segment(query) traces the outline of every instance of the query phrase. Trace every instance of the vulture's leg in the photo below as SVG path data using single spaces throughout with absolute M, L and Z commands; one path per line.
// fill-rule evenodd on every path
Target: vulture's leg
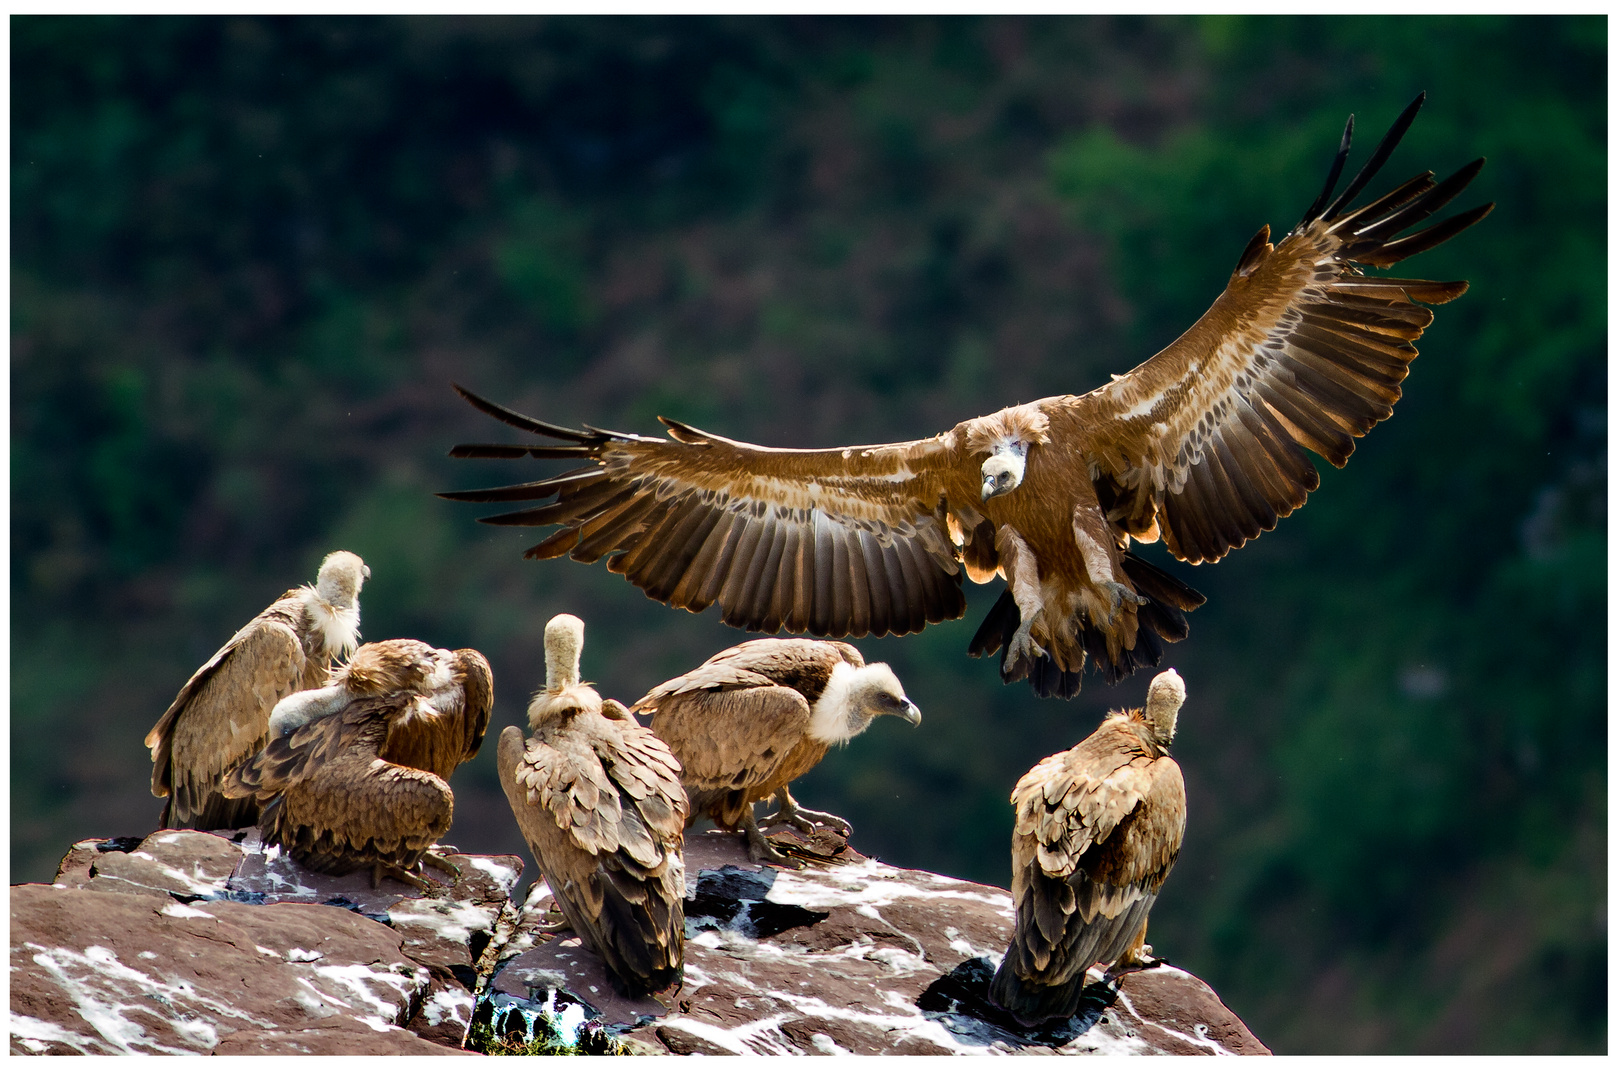
M 756 862 L 765 863 L 769 862 L 796 869 L 802 866 L 802 862 L 784 855 L 765 836 L 754 816 L 752 806 L 746 807 L 741 822 L 748 848 L 750 858 Z
M 785 784 L 775 794 L 777 809 L 760 823 L 761 828 L 771 828 L 782 825 L 795 829 L 808 838 L 818 825 L 834 829 L 847 838 L 852 834 L 852 827 L 848 821 L 833 814 L 804 809 L 792 799 Z
M 1078 504 L 1073 513 L 1073 531 L 1091 583 L 1108 597 L 1110 618 L 1118 614 L 1123 604 L 1128 602 L 1134 606 L 1145 604 L 1147 600 L 1116 579 L 1114 567 L 1109 552 L 1114 543 L 1110 528 L 1098 508 Z
M 1109 967 L 1104 976 L 1105 981 L 1130 972 L 1156 967 L 1162 964 L 1161 960 L 1152 955 L 1151 948 L 1145 941 L 1146 920 L 1133 941 L 1119 958 Z
M 421 862 L 424 866 L 436 869 L 446 874 L 452 882 L 458 881 L 461 875 L 460 868 L 450 860 L 430 850 L 424 853 L 421 858 Z
M 1003 671 L 1004 678 L 1027 677 L 1030 666 L 1037 657 L 1048 656 L 1047 651 L 1034 641 L 1031 634 L 1032 625 L 1043 613 L 1039 584 L 1038 566 L 1032 550 L 1019 534 L 1010 526 L 1003 525 L 997 534 L 997 546 L 1003 568 L 1020 614 L 1020 624 L 1007 643 Z

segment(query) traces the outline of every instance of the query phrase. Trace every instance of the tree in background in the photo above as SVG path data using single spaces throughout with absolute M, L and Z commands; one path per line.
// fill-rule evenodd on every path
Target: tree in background
M 452 379 L 551 419 L 650 432 L 659 413 L 765 445 L 831 445 L 921 436 L 1018 400 L 1090 389 L 1165 345 L 1212 301 L 1256 226 L 1289 227 L 1318 189 L 1346 113 L 1359 116 L 1359 157 L 1416 90 L 1431 95 L 1387 176 L 1489 157 L 1477 194 L 1499 204 L 1487 222 L 1417 261 L 1412 273 L 1474 283 L 1435 320 L 1396 411 L 1288 522 L 1216 566 L 1178 570 L 1212 597 L 1168 656 L 1190 687 L 1178 744 L 1192 806 L 1182 865 L 1154 911 L 1156 950 L 1209 980 L 1270 1046 L 1288 1051 L 1594 1051 L 1605 1045 L 1605 24 L 1599 19 L 17 19 L 12 20 L 12 879 L 44 879 L 72 840 L 148 830 L 156 820 L 141 737 L 189 673 L 241 622 L 334 547 L 360 551 L 375 571 L 364 597 L 364 634 L 480 648 L 495 663 L 498 723 L 515 722 L 542 672 L 541 628 L 560 609 L 591 625 L 590 677 L 614 696 L 635 695 L 742 637 L 710 616 L 667 611 L 596 567 L 521 562 L 524 534 L 484 527 L 429 492 L 516 479 L 509 467 L 444 460 L 451 442 L 489 438 L 489 425 L 448 392 Z M 1070 745 L 1146 685 L 1089 683 L 1076 702 L 1039 702 L 964 650 L 995 589 L 970 590 L 968 618 L 913 637 L 860 642 L 869 659 L 890 661 L 927 714 L 921 730 L 875 729 L 806 778 L 803 798 L 851 817 L 860 849 L 898 863 L 1004 884 L 1012 782 L 1037 758 Z M 523 850 L 486 754 L 458 774 L 455 843 L 491 850 Z

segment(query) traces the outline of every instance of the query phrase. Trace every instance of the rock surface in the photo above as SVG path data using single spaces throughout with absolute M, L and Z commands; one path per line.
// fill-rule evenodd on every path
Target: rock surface
M 823 834 L 800 870 L 751 863 L 739 838 L 713 833 L 687 837 L 687 974 L 680 990 L 657 999 L 625 1000 L 610 990 L 599 959 L 570 934 L 549 932 L 554 912 L 543 882 L 517 907 L 508 896 L 523 867 L 518 857 L 449 855 L 462 875 L 430 898 L 392 880 L 374 890 L 364 873 L 338 878 L 309 872 L 245 831 L 164 831 L 142 838 L 82 842 L 69 851 L 53 884 L 11 887 L 11 1048 L 13 1053 L 384 1054 L 456 1053 L 472 1033 L 479 1046 L 541 1044 L 558 1051 L 699 1054 L 1212 1054 L 1268 1052 L 1203 982 L 1169 965 L 1133 974 L 1091 992 L 1080 1018 L 1033 1031 L 1017 1028 L 984 1002 L 983 990 L 1011 932 L 1012 907 L 1006 890 L 878 864 Z
M 458 1052 L 468 1032 L 481 957 L 504 910 L 516 916 L 506 897 L 523 869 L 520 858 L 449 855 L 462 874 L 439 898 L 421 898 L 415 889 L 390 880 L 374 890 L 366 873 L 337 877 L 313 873 L 260 844 L 256 829 L 210 833 L 166 829 L 144 838 L 83 841 L 68 852 L 52 885 L 15 885 L 11 891 L 12 1053 L 420 1054 Z
M 1127 975 L 1096 991 L 1082 1017 L 1030 1031 L 1013 1025 L 984 1000 L 984 990 L 1011 934 L 1014 910 L 1006 890 L 880 864 L 850 851 L 798 870 L 751 863 L 740 838 L 711 833 L 687 836 L 687 937 L 684 984 L 678 992 L 631 1002 L 610 990 L 599 960 L 570 935 L 558 935 L 502 962 L 489 987 L 493 1022 L 499 1031 L 503 1009 L 553 1015 L 552 1029 L 578 1028 L 582 1019 L 655 1052 L 686 1054 L 894 1054 L 987 1055 L 1025 1052 L 1065 1054 L 1264 1054 L 1269 1052 L 1201 980 L 1168 965 Z M 531 925 L 546 906 L 543 884 L 531 893 L 521 925 Z

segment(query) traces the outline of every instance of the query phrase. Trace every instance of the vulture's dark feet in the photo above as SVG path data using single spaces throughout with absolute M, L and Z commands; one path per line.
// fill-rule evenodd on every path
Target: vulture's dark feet
M 802 862 L 782 853 L 765 836 L 756 822 L 749 820 L 744 823 L 744 831 L 750 859 L 759 863 L 770 863 L 797 870 L 803 866 Z
M 773 813 L 758 822 L 762 830 L 785 826 L 798 832 L 809 840 L 817 826 L 833 829 L 847 839 L 852 833 L 852 826 L 847 820 L 829 813 L 811 810 L 801 807 L 789 794 L 785 787 L 776 793 L 778 807 Z
M 1147 598 L 1136 593 L 1126 586 L 1117 582 L 1108 581 L 1101 583 L 1101 587 L 1110 596 L 1110 616 L 1117 615 L 1124 603 L 1128 602 L 1139 607 L 1148 602 Z
M 447 875 L 453 883 L 458 881 L 461 875 L 461 870 L 453 861 L 433 851 L 423 853 L 421 860 L 423 866 L 433 868 Z M 453 848 L 447 850 L 454 852 Z
M 1012 678 L 1020 671 L 1027 673 L 1036 658 L 1049 656 L 1046 650 L 1033 641 L 1030 630 L 1034 618 L 1030 618 L 1020 623 L 1007 645 L 1002 671 L 1005 677 Z

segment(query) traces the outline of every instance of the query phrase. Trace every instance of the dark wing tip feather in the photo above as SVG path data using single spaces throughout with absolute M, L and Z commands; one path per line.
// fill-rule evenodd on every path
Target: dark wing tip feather
M 1340 145 L 1324 185 L 1317 198 L 1301 219 L 1300 225 L 1302 226 L 1316 219 L 1332 196 L 1346 162 L 1351 146 L 1355 117 L 1352 113 L 1348 118 L 1343 133 Z
M 499 405 L 470 391 L 458 384 L 452 383 L 453 390 L 480 411 L 513 427 L 550 437 L 589 443 L 602 442 L 602 437 L 587 431 L 568 428 L 542 421 Z
M 453 501 L 472 502 L 485 502 L 514 501 L 531 498 L 540 498 L 553 492 L 554 488 L 540 489 L 540 485 L 534 482 L 491 488 L 434 493 L 438 497 Z
M 1420 92 L 1416 98 L 1406 107 L 1382 139 L 1370 157 L 1343 192 L 1324 212 L 1323 217 L 1334 218 L 1362 189 L 1378 172 L 1405 134 L 1425 100 L 1426 93 Z
M 525 446 L 508 444 L 456 444 L 449 452 L 449 456 L 454 459 L 483 459 L 488 458 L 513 459 L 525 456 L 529 448 Z

